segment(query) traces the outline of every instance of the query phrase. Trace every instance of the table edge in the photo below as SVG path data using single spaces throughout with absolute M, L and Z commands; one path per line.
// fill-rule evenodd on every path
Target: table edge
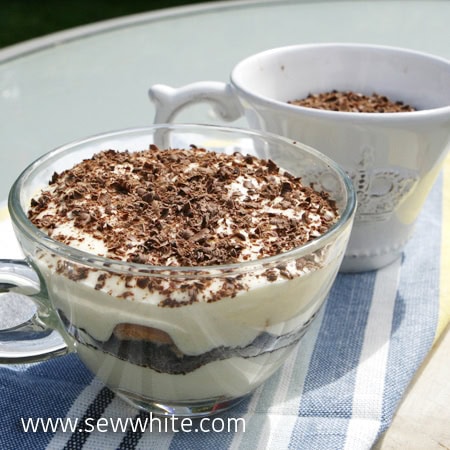
M 228 9 L 253 6 L 273 5 L 277 5 L 285 3 L 310 3 L 312 0 L 222 0 L 217 2 L 197 3 L 187 5 L 171 7 L 128 15 L 99 21 L 55 32 L 11 45 L 0 49 L 0 64 L 26 56 L 30 54 L 45 50 L 55 45 L 63 44 L 95 35 L 131 26 L 173 18 L 180 16 L 193 15 Z M 331 1 L 342 1 L 340 0 L 328 0 Z
M 6 62 L 20 58 L 49 48 L 55 45 L 63 44 L 88 37 L 94 35 L 104 33 L 134 25 L 138 25 L 181 16 L 201 14 L 210 12 L 255 6 L 278 6 L 282 4 L 314 3 L 318 0 L 221 0 L 219 1 L 193 4 L 170 7 L 122 16 L 118 17 L 94 22 L 41 36 L 20 42 L 0 49 L 0 65 Z M 337 2 L 341 2 L 346 0 L 320 0 L 318 1 Z M 355 1 L 364 2 L 368 0 L 352 0 Z M 409 2 L 414 0 L 401 0 L 405 2 Z

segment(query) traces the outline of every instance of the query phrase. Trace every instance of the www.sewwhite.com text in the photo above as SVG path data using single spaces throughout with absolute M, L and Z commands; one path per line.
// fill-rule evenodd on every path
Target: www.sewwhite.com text
M 48 432 L 67 432 L 74 433 L 78 432 L 89 433 L 97 432 L 101 433 L 114 432 L 153 432 L 214 433 L 219 433 L 226 432 L 230 433 L 241 432 L 245 432 L 245 418 L 223 418 L 217 417 L 211 418 L 207 417 L 195 420 L 188 417 L 177 417 L 172 415 L 166 417 L 154 416 L 152 412 L 146 417 L 127 418 L 86 418 L 82 420 L 75 418 L 20 418 L 22 430 L 27 433 Z

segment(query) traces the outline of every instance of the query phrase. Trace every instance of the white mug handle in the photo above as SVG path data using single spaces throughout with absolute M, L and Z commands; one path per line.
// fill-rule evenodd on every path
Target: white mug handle
M 42 286 L 36 273 L 30 265 L 24 260 L 12 260 L 0 259 L 0 294 L 11 292 L 27 295 L 37 304 L 38 310 L 34 316 L 26 322 L 12 328 L 0 330 L 0 364 L 11 364 L 35 362 L 49 359 L 53 357 L 68 353 L 68 347 L 59 333 L 53 327 L 48 325 L 52 318 L 52 313 L 39 298 L 42 294 L 45 298 L 45 288 L 42 293 Z
M 149 97 L 154 102 L 156 110 L 155 114 L 154 123 L 168 123 L 172 122 L 177 114 L 184 108 L 192 104 L 206 102 L 212 104 L 214 112 L 224 120 L 228 122 L 236 120 L 243 115 L 242 109 L 239 101 L 231 85 L 223 82 L 204 81 L 192 83 L 179 88 L 173 88 L 169 86 L 160 84 L 153 85 L 149 90 Z

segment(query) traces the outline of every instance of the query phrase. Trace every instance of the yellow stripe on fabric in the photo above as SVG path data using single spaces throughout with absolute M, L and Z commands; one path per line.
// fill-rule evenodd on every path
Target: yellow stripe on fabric
M 440 308 L 439 319 L 436 334 L 436 339 L 439 337 L 450 321 L 450 154 L 444 162 L 443 171 L 442 212 L 441 244 L 440 281 Z
M 9 214 L 8 209 L 6 206 L 2 208 L 0 208 L 0 222 L 3 221 L 7 221 L 5 220 L 9 219 Z

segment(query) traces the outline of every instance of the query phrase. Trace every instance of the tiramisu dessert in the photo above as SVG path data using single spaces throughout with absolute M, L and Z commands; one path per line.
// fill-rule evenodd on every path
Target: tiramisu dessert
M 29 220 L 53 239 L 88 253 L 105 258 L 104 270 L 56 257 L 42 256 L 40 271 L 52 279 L 52 301 L 67 331 L 74 339 L 81 358 L 97 375 L 118 391 L 139 399 L 191 403 L 213 398 L 226 400 L 247 394 L 275 371 L 304 332 L 321 305 L 338 268 L 329 258 L 340 258 L 343 252 L 328 252 L 326 247 L 297 258 L 289 257 L 290 251 L 326 233 L 339 219 L 339 210 L 327 193 L 302 184 L 302 179 L 277 166 L 274 162 L 247 155 L 218 153 L 199 148 L 161 150 L 152 144 L 149 149 L 136 152 L 105 150 L 63 172 L 54 174 L 47 187 L 31 200 Z M 115 261 L 131 263 L 129 274 L 115 267 Z

